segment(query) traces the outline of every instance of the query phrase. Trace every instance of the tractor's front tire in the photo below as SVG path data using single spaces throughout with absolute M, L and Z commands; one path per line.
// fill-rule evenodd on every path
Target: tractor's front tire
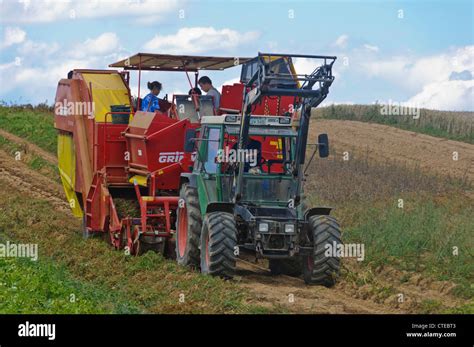
M 309 229 L 313 244 L 313 250 L 312 255 L 303 257 L 303 271 L 304 279 L 307 284 L 311 284 L 322 285 L 328 287 L 332 287 L 336 282 L 336 278 L 339 274 L 340 266 L 340 257 L 326 256 L 327 245 L 334 246 L 342 245 L 340 227 L 338 223 L 333 217 L 322 215 L 309 217 Z
M 228 279 L 233 278 L 236 266 L 236 257 L 235 252 L 237 245 L 237 231 L 233 214 L 222 212 L 214 212 L 206 214 L 203 224 L 201 235 L 201 273 L 222 277 Z
M 185 204 L 178 208 L 177 217 L 176 240 L 176 257 L 178 264 L 185 266 L 198 267 L 200 263 L 200 250 L 199 252 L 200 237 L 202 226 L 202 220 L 200 210 L 197 190 L 185 183 L 181 188 L 180 193 L 180 198 Z

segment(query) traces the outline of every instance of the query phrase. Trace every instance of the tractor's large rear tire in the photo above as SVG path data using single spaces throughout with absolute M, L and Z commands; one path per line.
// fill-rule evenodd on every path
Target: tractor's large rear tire
M 300 257 L 293 257 L 295 258 L 283 259 L 269 259 L 269 268 L 272 275 L 277 275 L 300 276 L 302 273 L 302 263 Z
M 204 219 L 201 235 L 201 273 L 222 277 L 228 279 L 233 278 L 236 266 L 236 256 L 235 252 L 237 245 L 237 231 L 233 214 L 222 212 L 207 213 Z
M 177 217 L 176 240 L 176 257 L 178 264 L 185 266 L 198 267 L 200 263 L 200 250 L 199 252 L 200 237 L 202 226 L 202 220 L 200 210 L 197 190 L 185 183 L 180 190 L 180 199 L 183 199 L 184 206 L 178 208 Z
M 337 221 L 332 217 L 328 216 L 318 215 L 309 218 L 309 223 L 310 237 L 312 237 L 313 247 L 313 255 L 303 257 L 303 271 L 304 279 L 307 284 L 313 284 L 322 285 L 328 287 L 332 287 L 336 282 L 336 278 L 339 274 L 340 268 L 340 257 L 326 256 L 326 245 L 330 244 L 332 248 L 335 245 L 342 245 L 340 227 Z

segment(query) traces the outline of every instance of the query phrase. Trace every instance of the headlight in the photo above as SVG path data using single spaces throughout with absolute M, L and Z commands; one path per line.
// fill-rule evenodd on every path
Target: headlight
M 259 232 L 268 232 L 269 228 L 268 223 L 260 223 L 259 226 Z
M 294 231 L 295 229 L 293 224 L 285 224 L 285 233 L 294 233 Z

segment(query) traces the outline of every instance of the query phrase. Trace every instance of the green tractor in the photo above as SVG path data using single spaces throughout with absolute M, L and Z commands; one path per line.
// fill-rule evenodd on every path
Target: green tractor
M 191 173 L 183 174 L 177 215 L 176 244 L 177 262 L 182 265 L 199 268 L 204 273 L 231 279 L 235 275 L 237 258 L 242 251 L 254 252 L 257 258 L 267 258 L 272 274 L 303 275 L 305 283 L 333 286 L 340 269 L 340 260 L 331 249 L 342 244 L 339 223 L 330 215 L 331 207 L 306 208 L 303 195 L 303 185 L 305 174 L 305 161 L 309 122 L 312 108 L 317 106 L 324 100 L 333 81 L 332 66 L 337 57 L 299 55 L 261 54 L 243 65 L 241 80 L 244 86 L 242 111 L 238 113 L 204 117 L 200 118 L 200 128 L 187 131 L 185 151 L 194 153 L 194 165 Z M 255 115 L 256 105 L 271 101 L 278 103 L 282 100 L 292 100 L 291 112 L 268 115 Z M 324 60 L 310 75 L 296 74 L 291 61 L 295 58 Z M 320 134 L 315 148 L 321 157 L 327 157 L 329 153 L 327 134 Z

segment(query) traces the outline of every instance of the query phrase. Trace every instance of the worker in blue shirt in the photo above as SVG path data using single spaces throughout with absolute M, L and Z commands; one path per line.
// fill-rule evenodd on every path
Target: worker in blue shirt
M 143 98 L 141 106 L 141 111 L 150 112 L 154 112 L 158 110 L 160 110 L 159 104 L 159 100 L 157 96 L 160 92 L 162 88 L 162 84 L 157 81 L 153 81 L 155 82 L 148 82 L 147 86 L 149 87 L 150 93 Z

